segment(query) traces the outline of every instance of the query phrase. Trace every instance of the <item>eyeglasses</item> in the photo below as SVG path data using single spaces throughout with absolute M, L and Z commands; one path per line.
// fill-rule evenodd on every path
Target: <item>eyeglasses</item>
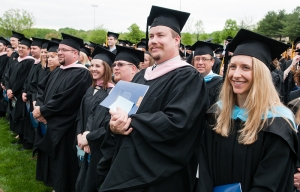
M 114 65 L 113 63 L 111 67 L 113 68 L 117 67 L 116 66 L 121 68 L 122 67 L 125 65 L 134 65 L 132 64 L 118 63 L 116 64 L 115 62 Z
M 59 51 L 63 52 L 72 51 L 76 51 L 74 50 L 70 50 L 62 48 L 63 49 L 58 48 L 57 51 L 58 53 Z
M 209 60 L 211 60 L 213 59 L 203 58 L 198 57 L 194 58 L 194 60 L 199 62 L 199 61 L 203 60 L 201 61 L 205 62 Z

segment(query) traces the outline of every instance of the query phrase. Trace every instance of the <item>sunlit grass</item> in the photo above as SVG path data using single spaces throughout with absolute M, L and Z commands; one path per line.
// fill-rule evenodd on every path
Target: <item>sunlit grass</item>
M 32 150 L 18 151 L 19 145 L 12 145 L 11 142 L 16 140 L 9 130 L 9 126 L 5 118 L 0 118 L 0 192 L 2 188 L 3 192 L 51 192 L 52 189 L 43 185 L 43 183 L 35 180 L 36 160 L 32 159 Z

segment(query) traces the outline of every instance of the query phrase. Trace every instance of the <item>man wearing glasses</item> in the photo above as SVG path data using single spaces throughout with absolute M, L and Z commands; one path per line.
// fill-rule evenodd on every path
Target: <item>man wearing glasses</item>
M 92 83 L 90 72 L 85 66 L 78 64 L 80 48 L 84 46 L 83 40 L 66 34 L 62 34 L 63 39 L 60 43 L 58 49 L 58 56 L 61 66 L 53 71 L 39 84 L 38 91 L 37 102 L 33 112 L 33 117 L 39 121 L 47 125 L 47 129 L 45 134 L 41 140 L 36 145 L 37 148 L 47 154 L 48 154 L 48 158 L 44 159 L 39 159 L 39 155 L 37 161 L 44 164 L 44 170 L 39 170 L 40 173 L 44 172 L 45 177 L 43 178 L 43 182 L 48 185 L 53 187 L 54 191 L 74 191 L 76 179 L 78 175 L 79 170 L 76 152 L 74 151 L 73 147 L 76 129 L 76 118 L 80 106 L 81 100 L 87 89 Z
M 116 83 L 121 80 L 126 81 L 131 81 L 134 76 L 138 71 L 138 67 L 139 63 L 144 61 L 144 52 L 121 46 L 116 46 L 117 55 L 115 61 L 112 65 L 113 72 L 114 76 L 114 80 Z
M 220 45 L 207 42 L 199 41 L 197 41 L 190 49 L 194 51 L 194 57 L 192 61 L 192 64 L 204 78 L 204 79 L 206 83 L 209 94 L 210 106 L 217 102 L 219 93 L 221 89 L 223 78 L 217 74 L 213 73 L 212 69 L 215 61 L 213 55 L 214 57 L 214 55 L 213 51 L 220 47 Z
M 101 186 L 100 191 L 121 191 L 125 192 L 152 191 L 163 192 L 186 191 L 192 191 L 195 182 L 195 178 L 197 167 L 197 159 L 196 152 L 205 123 L 204 116 L 206 112 L 208 102 L 207 93 L 204 80 L 198 72 L 189 64 L 181 60 L 179 54 L 180 38 L 180 32 L 189 16 L 189 13 L 153 6 L 152 7 L 147 22 L 151 27 L 149 31 L 149 51 L 155 61 L 155 66 L 141 71 L 134 76 L 132 82 L 142 84 L 148 85 L 149 88 L 140 105 L 137 113 L 130 116 L 123 110 L 110 111 L 111 116 L 110 125 L 110 130 L 115 134 L 122 136 L 122 142 L 118 143 L 114 159 L 106 178 Z

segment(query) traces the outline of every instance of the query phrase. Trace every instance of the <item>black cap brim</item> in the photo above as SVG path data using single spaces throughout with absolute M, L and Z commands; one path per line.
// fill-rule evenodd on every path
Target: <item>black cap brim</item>
M 58 46 L 59 48 L 59 43 L 52 41 L 48 41 L 47 46 L 47 51 L 50 52 L 57 52 Z
M 245 55 L 257 58 L 268 66 L 269 66 L 270 62 L 274 60 L 278 55 L 285 51 L 288 47 L 288 45 L 278 41 L 253 32 L 245 29 L 241 29 L 237 34 L 230 44 L 228 46 L 228 51 L 233 52 L 233 56 L 240 55 Z
M 81 39 L 77 37 L 72 36 L 64 33 L 62 33 L 63 40 L 59 43 L 62 44 L 64 44 L 73 48 L 79 51 L 80 51 L 80 48 L 83 47 L 84 47 L 84 41 Z
M 35 46 L 42 47 L 44 40 L 45 39 L 43 39 L 32 37 L 32 41 L 33 39 L 31 46 Z
M 14 31 L 12 31 L 12 36 L 10 37 L 14 37 L 20 40 L 24 37 L 24 34 L 19 33 Z
M 2 37 L 0 37 L 0 42 L 4 44 L 3 45 L 7 46 L 8 44 L 9 46 L 10 42 L 4 38 Z
M 152 6 L 150 13 L 148 17 L 147 23 L 152 27 L 159 26 L 166 26 L 172 29 L 180 35 L 180 33 L 189 17 L 190 13 L 165 8 L 156 6 Z
M 110 66 L 111 66 L 115 59 L 116 55 L 110 51 L 100 46 L 96 46 L 96 47 L 91 56 L 94 59 L 99 59 L 104 61 Z
M 31 46 L 32 42 L 31 40 L 25 37 L 22 37 L 19 43 L 19 44 L 28 46 L 29 48 Z
M 115 61 L 122 60 L 132 63 L 133 63 L 137 68 L 140 62 L 144 62 L 144 52 L 139 50 L 137 50 L 127 47 L 120 46 L 116 46 L 117 51 L 117 55 L 115 59 Z
M 81 49 L 80 47 L 80 51 L 85 53 L 88 57 L 91 55 L 91 50 L 90 49 L 86 47 L 82 47 Z
M 201 55 L 203 55 L 208 54 L 212 56 L 214 55 L 213 52 L 216 49 L 220 47 L 220 45 L 207 42 L 202 41 L 198 41 L 190 48 L 188 49 L 190 50 L 194 50 L 194 56 Z
M 113 36 L 115 39 L 118 39 L 119 35 L 118 33 L 110 32 L 108 32 L 107 35 L 107 37 Z

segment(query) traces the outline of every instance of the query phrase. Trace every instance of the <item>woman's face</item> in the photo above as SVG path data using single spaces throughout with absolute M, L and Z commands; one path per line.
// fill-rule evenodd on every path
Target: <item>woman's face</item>
M 140 65 L 140 70 L 144 69 L 150 66 L 150 55 L 146 54 L 144 54 L 144 62 L 141 62 Z
M 231 61 L 228 67 L 228 74 L 227 78 L 228 78 L 233 88 L 233 92 L 239 96 L 243 98 L 246 98 L 252 86 L 253 80 L 253 70 L 252 57 L 243 55 L 238 55 L 233 57 L 232 57 Z
M 58 66 L 60 66 L 57 53 L 52 52 L 48 52 L 47 54 L 48 62 L 48 67 L 54 68 Z
M 82 63 L 84 59 L 83 55 L 82 54 L 81 52 L 80 55 L 80 56 L 78 61 Z
M 41 57 L 43 61 L 46 61 L 47 59 L 47 52 L 48 54 L 47 49 L 41 49 Z
M 103 78 L 104 72 L 104 67 L 102 61 L 103 60 L 97 59 L 93 59 L 91 62 L 91 64 L 90 71 L 94 80 L 101 80 Z

